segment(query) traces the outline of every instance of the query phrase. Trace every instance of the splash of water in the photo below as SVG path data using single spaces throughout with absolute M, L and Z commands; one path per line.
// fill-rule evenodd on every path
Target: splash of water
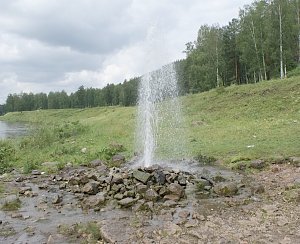
M 142 77 L 139 88 L 138 108 L 137 145 L 137 150 L 142 153 L 139 164 L 148 167 L 166 157 L 168 160 L 177 158 L 181 156 L 185 153 L 185 143 L 183 129 L 183 121 L 181 113 L 181 104 L 178 98 L 178 90 L 176 74 L 174 64 L 170 64 L 164 66 L 159 70 L 147 74 Z

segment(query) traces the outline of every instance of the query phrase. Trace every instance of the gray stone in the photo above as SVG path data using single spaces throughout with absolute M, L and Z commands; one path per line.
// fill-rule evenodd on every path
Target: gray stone
M 90 167 L 91 167 L 95 168 L 104 164 L 103 161 L 100 160 L 100 159 L 96 159 L 94 160 L 89 163 Z
M 95 181 L 91 181 L 87 183 L 83 186 L 82 191 L 83 193 L 90 194 L 96 194 L 98 192 L 98 188 L 100 184 L 99 182 Z
M 153 173 L 155 174 L 153 174 L 156 182 L 159 184 L 163 185 L 163 183 L 164 185 L 166 181 L 166 177 L 164 173 L 160 170 L 157 171 Z
M 159 197 L 158 193 L 153 189 L 149 189 L 145 192 L 144 197 L 145 199 L 149 201 L 157 201 Z
M 167 188 L 170 193 L 171 191 L 171 194 L 178 195 L 180 197 L 182 197 L 184 193 L 184 188 L 180 185 L 177 183 L 171 183 Z
M 114 195 L 114 197 L 115 199 L 120 200 L 124 198 L 124 195 L 120 193 L 118 193 Z
M 133 204 L 138 200 L 131 197 L 128 197 L 123 199 L 119 201 L 118 200 L 118 204 L 122 206 L 123 207 L 129 207 L 133 205 Z
M 34 175 L 41 175 L 41 171 L 37 170 L 32 170 L 31 174 Z
M 179 175 L 178 178 L 178 183 L 183 186 L 187 186 L 185 185 L 187 184 L 186 179 L 183 175 Z
M 139 181 L 145 184 L 147 183 L 151 176 L 151 174 L 149 174 L 149 173 L 138 170 L 134 170 L 133 173 L 133 177 Z
M 147 190 L 147 186 L 143 184 L 137 184 L 136 187 L 136 192 L 140 194 L 144 194 Z
M 95 195 L 90 196 L 86 198 L 85 197 L 83 201 L 82 204 L 83 202 L 83 207 L 86 208 L 93 208 L 98 207 L 104 204 L 106 199 L 105 197 L 105 193 L 101 192 L 100 192 Z
M 300 166 L 300 157 L 290 157 L 290 159 L 291 163 L 298 166 L 299 164 Z
M 62 202 L 63 198 L 61 195 L 57 194 L 56 194 L 52 196 L 51 201 L 53 204 L 57 204 Z
M 169 207 L 167 208 L 174 207 L 178 204 L 174 201 L 172 200 L 166 200 L 163 204 L 164 207 Z
M 164 198 L 166 200 L 179 201 L 180 200 L 180 196 L 179 195 L 171 194 L 167 194 L 169 195 L 165 195 Z
M 258 159 L 260 160 L 253 160 L 251 161 L 249 166 L 250 168 L 259 169 L 263 169 L 266 165 L 266 163 L 262 160 Z
M 223 183 L 219 183 L 214 186 L 213 189 L 215 193 L 221 196 L 225 196 L 229 197 L 237 194 L 238 192 L 238 188 L 236 183 L 232 182 L 221 182 Z
M 30 191 L 32 191 L 32 188 L 29 186 L 24 186 L 26 187 L 21 187 L 19 191 L 19 194 L 25 194 L 25 192 Z
M 123 183 L 123 179 L 122 174 L 118 173 L 120 174 L 114 174 L 112 180 L 111 179 L 111 184 L 119 184 Z

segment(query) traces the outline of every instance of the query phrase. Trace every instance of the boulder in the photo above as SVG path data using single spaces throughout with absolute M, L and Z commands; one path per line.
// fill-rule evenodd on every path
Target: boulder
M 118 200 L 118 204 L 125 208 L 128 207 L 132 206 L 132 205 L 138 200 L 131 197 L 128 197 L 123 199 L 119 201 Z
M 133 177 L 139 181 L 145 184 L 146 184 L 151 177 L 151 173 L 150 175 L 149 173 L 138 170 L 134 170 L 133 173 Z
M 217 195 L 229 197 L 237 194 L 238 192 L 238 188 L 236 183 L 232 182 L 224 182 L 216 184 L 213 188 L 214 191 Z
M 153 189 L 149 189 L 145 192 L 144 197 L 145 199 L 149 201 L 154 201 L 154 202 L 158 200 L 159 196 L 157 192 Z
M 253 160 L 251 161 L 249 166 L 250 168 L 259 169 L 263 169 L 266 165 L 266 164 L 263 160 L 257 159 L 259 160 Z
M 89 194 L 96 194 L 98 192 L 98 188 L 100 184 L 99 182 L 95 181 L 91 181 L 87 183 L 83 186 L 83 187 L 81 191 L 84 193 Z
M 166 181 L 166 177 L 164 173 L 160 170 L 156 170 L 158 171 L 155 171 L 153 175 L 155 179 L 156 183 L 163 185 L 164 185 Z
M 61 195 L 57 194 L 56 194 L 52 196 L 51 201 L 53 204 L 58 204 L 62 202 L 63 198 Z
M 147 186 L 143 184 L 137 184 L 136 187 L 136 192 L 140 194 L 144 194 L 147 190 Z
M 177 183 L 171 183 L 167 188 L 170 193 L 174 195 L 176 195 L 180 197 L 182 197 L 184 194 L 184 188 L 180 185 Z
M 85 197 L 82 203 L 84 208 L 95 208 L 100 206 L 104 204 L 106 199 L 105 197 L 105 193 L 101 192 L 100 192 L 95 195 L 90 196 L 86 198 Z

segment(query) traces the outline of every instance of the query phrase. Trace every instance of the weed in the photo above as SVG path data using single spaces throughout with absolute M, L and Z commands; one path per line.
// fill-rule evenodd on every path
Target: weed
M 14 211 L 18 210 L 21 206 L 21 202 L 19 198 L 14 198 L 13 200 L 5 201 L 1 208 L 2 210 L 7 211 Z

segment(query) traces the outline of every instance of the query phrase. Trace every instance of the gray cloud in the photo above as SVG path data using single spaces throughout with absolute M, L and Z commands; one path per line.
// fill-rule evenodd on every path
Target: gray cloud
M 225 1 L 217 0 L 205 1 L 193 0 L 189 1 L 173 0 L 150 1 L 144 0 L 36 0 L 12 0 L 8 1 L 0 0 L 0 103 L 4 102 L 8 93 L 33 92 L 56 90 L 74 91 L 81 85 L 97 87 L 102 87 L 111 82 L 121 82 L 125 79 L 142 74 L 167 62 L 184 57 L 182 52 L 186 42 L 195 40 L 198 28 L 205 23 L 211 24 L 216 23 L 225 24 L 232 18 L 237 17 L 239 8 L 251 0 L 241 0 Z

